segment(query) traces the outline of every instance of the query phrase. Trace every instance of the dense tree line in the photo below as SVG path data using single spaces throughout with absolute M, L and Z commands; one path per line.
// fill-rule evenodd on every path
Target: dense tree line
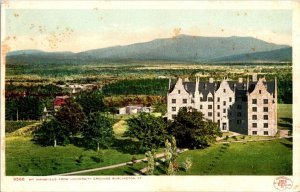
M 123 80 L 104 86 L 102 90 L 105 95 L 166 95 L 166 94 L 168 90 L 168 79 L 135 79 L 133 80 Z

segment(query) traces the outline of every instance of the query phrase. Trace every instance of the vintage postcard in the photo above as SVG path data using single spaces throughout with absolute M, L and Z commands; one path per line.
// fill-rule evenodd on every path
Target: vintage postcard
M 299 138 L 299 100 L 297 96 L 300 90 L 299 77 L 300 3 L 294 1 L 25 1 L 3 0 L 1 4 L 1 191 L 197 191 L 300 191 Z

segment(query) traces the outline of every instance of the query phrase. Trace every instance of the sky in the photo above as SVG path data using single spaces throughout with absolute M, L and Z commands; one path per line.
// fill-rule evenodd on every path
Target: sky
M 5 13 L 5 42 L 10 46 L 10 50 L 37 49 L 47 51 L 67 51 L 78 52 L 87 50 L 149 41 L 159 38 L 170 38 L 180 34 L 199 36 L 213 36 L 218 37 L 241 36 L 251 36 L 268 42 L 291 45 L 292 43 L 292 10 L 286 10 L 209 10 L 185 9 L 181 10 L 135 9 L 102 9 L 94 8 L 92 9 L 79 9 L 75 10 L 69 9 L 7 9 Z

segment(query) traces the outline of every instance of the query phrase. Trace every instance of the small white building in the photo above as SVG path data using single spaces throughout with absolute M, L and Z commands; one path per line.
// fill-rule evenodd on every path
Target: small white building
M 119 108 L 119 114 L 135 114 L 143 112 L 148 113 L 152 112 L 153 110 L 153 108 L 152 107 L 136 106 L 127 106 L 125 107 Z

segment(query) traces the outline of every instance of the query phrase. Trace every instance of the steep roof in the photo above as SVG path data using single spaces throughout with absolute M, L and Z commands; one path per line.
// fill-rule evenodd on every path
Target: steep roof
M 257 83 L 258 82 L 254 82 L 250 81 L 249 85 L 247 90 L 247 82 L 243 82 L 241 83 L 237 81 L 227 81 L 231 90 L 236 92 L 235 93 L 236 98 L 237 97 L 242 96 L 240 97 L 245 97 L 247 93 L 251 93 L 254 89 Z M 210 93 L 214 94 L 214 91 L 217 91 L 220 85 L 220 82 L 218 81 L 211 83 L 207 81 L 205 82 L 201 81 L 203 82 L 199 82 L 199 88 L 198 86 L 199 93 L 203 95 L 205 101 L 206 99 L 208 94 Z M 196 82 L 183 82 L 183 85 L 187 92 L 191 93 L 189 94 L 195 94 Z M 264 82 L 264 85 L 267 86 L 267 90 L 270 94 L 275 93 L 275 83 L 274 81 L 270 81 L 268 82 Z M 171 82 L 169 93 L 172 92 L 175 86 L 176 82 Z

